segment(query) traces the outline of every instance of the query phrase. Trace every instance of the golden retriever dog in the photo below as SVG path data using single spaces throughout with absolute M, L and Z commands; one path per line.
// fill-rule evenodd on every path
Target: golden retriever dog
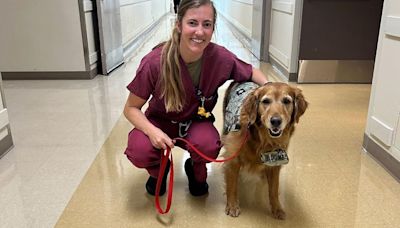
M 300 118 L 304 113 L 307 108 L 308 104 L 303 95 L 301 90 L 284 83 L 268 83 L 260 87 L 250 82 L 239 84 L 234 82 L 229 86 L 224 99 L 224 127 L 222 139 L 226 151 L 224 155 L 227 158 L 240 149 L 239 155 L 230 161 L 225 162 L 224 167 L 224 171 L 226 186 L 226 195 L 227 199 L 226 208 L 226 214 L 236 218 L 240 213 L 238 194 L 238 182 L 239 172 L 244 171 L 245 174 L 255 175 L 268 182 L 269 200 L 273 217 L 281 220 L 285 219 L 286 215 L 279 200 L 279 174 L 282 165 L 288 162 L 286 152 L 288 148 L 290 139 Z M 236 97 L 245 95 L 241 101 Z M 239 107 L 239 111 L 232 111 L 235 107 Z M 280 158 L 277 154 L 283 155 Z

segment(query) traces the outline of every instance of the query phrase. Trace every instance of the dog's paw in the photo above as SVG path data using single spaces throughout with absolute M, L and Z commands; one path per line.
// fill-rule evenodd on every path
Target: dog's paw
M 283 211 L 284 210 L 279 208 L 275 210 L 272 210 L 272 214 L 275 219 L 281 220 L 285 220 L 286 216 L 286 213 Z
M 237 205 L 227 205 L 225 211 L 226 214 L 231 216 L 234 217 L 238 217 L 240 213 L 240 209 L 239 205 L 235 204 Z

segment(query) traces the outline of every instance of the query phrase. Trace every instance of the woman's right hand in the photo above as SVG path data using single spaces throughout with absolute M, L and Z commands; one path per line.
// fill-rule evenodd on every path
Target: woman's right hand
M 137 96 L 132 93 L 130 93 L 126 102 L 124 110 L 124 114 L 129 121 L 138 129 L 144 132 L 149 138 L 153 146 L 158 149 L 167 149 L 167 147 L 173 148 L 174 144 L 173 140 L 159 128 L 153 125 L 146 117 L 141 110 L 142 107 L 145 103 L 147 101 Z
M 148 136 L 154 148 L 161 149 L 165 150 L 168 147 L 172 149 L 174 147 L 174 143 L 172 139 L 160 129 L 156 127 L 153 128 L 153 129 L 148 132 Z

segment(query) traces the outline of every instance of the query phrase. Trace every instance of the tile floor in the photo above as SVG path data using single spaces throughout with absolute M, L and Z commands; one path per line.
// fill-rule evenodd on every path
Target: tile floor
M 168 18 L 128 62 L 108 76 L 99 76 L 92 80 L 28 81 L 4 81 L 4 88 L 16 147 L 0 160 L 0 227 L 165 227 L 385 227 L 400 227 L 400 184 L 366 153 L 361 150 L 371 85 L 299 85 L 311 105 L 300 122 L 289 150 L 290 161 L 281 174 L 281 201 L 287 213 L 287 219 L 283 221 L 274 220 L 271 216 L 267 202 L 265 184 L 255 183 L 251 180 L 242 180 L 240 199 L 243 213 L 237 219 L 224 215 L 225 198 L 220 164 L 209 164 L 209 175 L 210 195 L 194 199 L 188 192 L 187 181 L 182 165 L 188 155 L 184 151 L 177 149 L 173 151 L 175 160 L 175 183 L 172 208 L 169 214 L 161 216 L 155 212 L 154 199 L 145 193 L 144 184 L 147 179 L 146 172 L 133 167 L 123 154 L 128 134 L 132 127 L 121 113 L 128 93 L 125 87 L 132 79 L 139 62 L 152 46 L 167 38 L 172 19 Z M 237 40 L 223 21 L 219 21 L 214 41 L 223 45 L 234 52 L 240 57 L 258 67 L 259 63 Z M 260 65 L 272 80 L 278 80 L 275 71 L 265 63 Z M 215 111 L 217 117 L 216 126 L 222 126 L 220 102 Z M 221 95 L 225 91 L 225 86 L 219 90 Z

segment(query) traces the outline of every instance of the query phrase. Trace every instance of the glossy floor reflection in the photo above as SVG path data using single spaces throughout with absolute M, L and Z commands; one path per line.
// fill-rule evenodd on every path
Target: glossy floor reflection
M 154 205 L 154 198 L 145 193 L 144 185 L 148 177 L 146 171 L 134 168 L 123 154 L 126 145 L 127 135 L 132 126 L 121 114 L 128 91 L 124 88 L 132 79 L 141 58 L 155 45 L 169 35 L 172 18 L 168 18 L 159 25 L 157 30 L 129 61 L 107 77 L 99 76 L 89 81 L 4 81 L 4 87 L 15 144 L 15 148 L 0 160 L 0 227 L 172 227 L 380 227 L 400 227 L 400 184 L 377 163 L 361 150 L 371 85 L 299 85 L 310 103 L 310 107 L 300 121 L 289 150 L 290 161 L 281 174 L 281 201 L 287 213 L 287 221 L 278 221 L 271 218 L 266 196 L 266 185 L 255 184 L 253 180 L 242 180 L 241 198 L 242 214 L 237 218 L 227 217 L 224 212 L 225 205 L 224 186 L 220 164 L 209 164 L 209 177 L 210 193 L 207 197 L 194 198 L 189 194 L 183 165 L 188 153 L 178 149 L 174 149 L 175 182 L 172 208 L 170 214 L 161 216 L 157 214 Z M 232 34 L 224 22 L 219 21 L 214 41 L 225 46 L 246 61 L 258 66 L 257 61 Z M 260 65 L 273 81 L 279 78 L 275 70 L 266 64 Z M 217 103 L 215 111 L 217 129 L 222 127 L 221 103 Z M 221 98 L 225 90 L 225 86 L 220 91 Z
M 209 167 L 209 176 L 210 192 L 208 196 L 197 198 L 191 196 L 188 191 L 187 180 L 182 167 L 188 154 L 178 149 L 173 150 L 175 165 L 175 182 L 172 209 L 168 215 L 157 215 L 154 205 L 154 198 L 145 193 L 144 184 L 148 177 L 145 171 L 134 168 L 122 153 L 126 144 L 126 135 L 132 127 L 122 116 L 120 119 L 66 208 L 56 227 L 157 227 L 161 226 L 184 227 L 395 227 L 400 224 L 400 218 L 396 215 L 400 208 L 400 185 L 385 170 L 361 150 L 361 146 L 370 89 L 370 85 L 302 85 L 301 87 L 311 105 L 299 125 L 289 150 L 290 163 L 283 168 L 280 198 L 287 213 L 287 220 L 280 221 L 272 219 L 266 197 L 267 191 L 265 184 L 255 184 L 253 180 L 242 180 L 241 197 L 242 213 L 237 219 L 224 215 L 225 200 L 221 165 L 213 163 Z M 221 122 L 217 120 L 216 125 L 221 127 Z

